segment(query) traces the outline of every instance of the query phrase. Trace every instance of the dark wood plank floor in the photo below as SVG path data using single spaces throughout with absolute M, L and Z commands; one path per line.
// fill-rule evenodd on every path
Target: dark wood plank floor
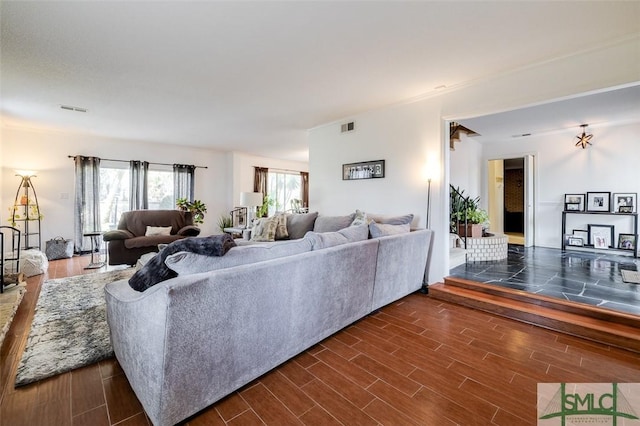
M 317 345 L 190 419 L 188 425 L 276 425 L 295 424 L 318 425 L 532 425 L 536 423 L 536 387 L 538 382 L 640 382 L 640 360 L 638 355 L 433 299 L 415 293 L 358 322 Z M 115 358 L 18 389 L 14 389 L 15 370 L 26 340 L 42 280 L 95 272 L 81 269 L 89 262 L 87 257 L 50 262 L 48 274 L 28 279 L 28 290 L 1 350 L 0 387 L 0 425 L 150 425 Z

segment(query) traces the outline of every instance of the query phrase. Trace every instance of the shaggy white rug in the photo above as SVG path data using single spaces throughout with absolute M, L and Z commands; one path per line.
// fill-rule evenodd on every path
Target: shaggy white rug
M 23 296 L 26 291 L 26 282 L 22 282 L 16 286 L 11 286 L 5 289 L 3 293 L 0 294 L 0 346 L 1 348 L 7 332 L 9 329 L 16 312 L 22 300 Z
M 134 267 L 129 269 L 81 275 L 65 278 L 48 280 L 43 283 L 27 343 L 18 368 L 16 378 L 16 386 L 24 385 L 87 365 L 97 362 L 113 355 L 106 317 L 106 306 L 103 288 L 107 283 L 128 278 L 135 272 Z

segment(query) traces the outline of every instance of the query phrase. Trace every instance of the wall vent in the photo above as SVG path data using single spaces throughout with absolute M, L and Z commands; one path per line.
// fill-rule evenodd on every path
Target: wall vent
M 353 122 L 349 122 L 341 125 L 341 133 L 350 132 L 355 130 L 355 123 Z
M 60 105 L 60 108 L 64 110 L 87 113 L 85 112 L 89 111 L 85 108 L 77 107 L 66 105 Z

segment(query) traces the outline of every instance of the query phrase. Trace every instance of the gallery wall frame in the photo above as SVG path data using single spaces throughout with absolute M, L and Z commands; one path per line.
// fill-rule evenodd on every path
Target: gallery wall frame
M 385 160 L 374 160 L 372 161 L 368 161 L 344 164 L 342 166 L 342 180 L 357 180 L 366 179 L 385 178 Z

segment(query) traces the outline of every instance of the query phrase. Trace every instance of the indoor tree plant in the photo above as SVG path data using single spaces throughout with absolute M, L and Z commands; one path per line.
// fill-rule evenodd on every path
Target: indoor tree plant
M 193 223 L 197 225 L 198 224 L 202 224 L 204 219 L 204 214 L 207 210 L 206 206 L 203 202 L 199 200 L 189 201 L 185 198 L 178 198 L 176 201 L 176 205 L 179 210 L 191 212 L 193 217 Z

